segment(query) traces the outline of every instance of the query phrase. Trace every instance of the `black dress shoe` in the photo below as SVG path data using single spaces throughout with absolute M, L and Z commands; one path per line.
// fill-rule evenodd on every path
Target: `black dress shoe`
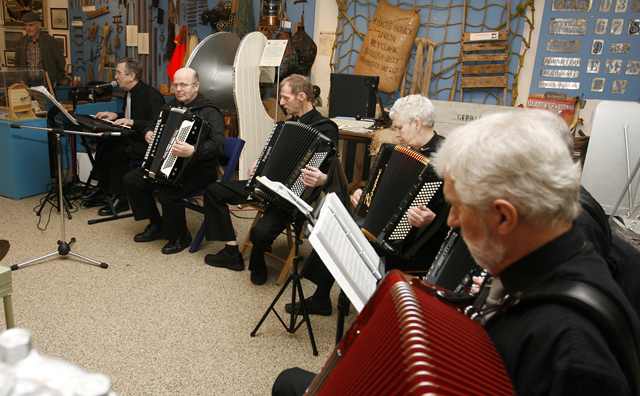
M 153 224 L 149 224 L 142 233 L 140 233 L 134 236 L 134 242 L 148 242 L 153 241 L 159 239 L 163 237 L 163 227 Z
M 313 300 L 313 295 L 305 300 L 305 304 L 307 312 L 310 315 L 330 316 L 332 313 L 332 307 L 331 300 L 326 301 L 318 303 Z M 302 315 L 302 310 L 301 306 L 298 301 L 295 305 L 296 309 L 295 310 L 296 315 Z M 292 305 L 289 303 L 285 305 L 285 311 L 290 314 L 292 310 L 291 307 Z
M 130 209 L 127 199 L 121 199 L 117 198 L 112 200 L 112 204 L 115 210 L 116 214 L 127 211 Z M 103 207 L 98 211 L 98 215 L 103 216 L 109 216 L 113 215 L 113 214 L 109 205 Z
M 173 254 L 178 253 L 182 251 L 191 245 L 192 241 L 191 233 L 187 232 L 178 238 L 170 240 L 162 249 L 162 254 Z
M 80 196 L 81 199 L 85 201 L 91 201 L 95 200 L 104 199 L 105 197 L 102 191 L 99 187 L 95 186 L 97 187 L 93 187 L 86 193 Z

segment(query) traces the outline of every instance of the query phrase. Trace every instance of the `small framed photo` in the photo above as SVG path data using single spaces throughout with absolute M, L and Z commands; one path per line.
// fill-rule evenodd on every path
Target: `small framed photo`
M 5 49 L 10 50 L 14 50 L 17 48 L 17 44 L 19 40 L 23 35 L 22 32 L 18 32 L 10 31 L 5 30 Z
M 59 42 L 63 49 L 63 53 L 65 58 L 68 58 L 69 54 L 68 47 L 68 43 L 67 36 L 63 34 L 53 34 L 53 37 Z
M 51 20 L 51 25 L 52 29 L 57 29 L 68 30 L 68 9 L 64 8 L 50 8 Z
M 5 48 L 4 53 L 4 55 L 5 63 L 7 67 L 15 67 L 15 51 L 13 50 L 6 50 Z

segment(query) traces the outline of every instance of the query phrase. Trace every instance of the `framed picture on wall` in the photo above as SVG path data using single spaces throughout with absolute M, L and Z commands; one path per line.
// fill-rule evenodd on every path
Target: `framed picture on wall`
M 15 67 L 15 51 L 11 50 L 4 50 L 4 53 L 5 63 L 7 67 Z
M 53 37 L 59 42 L 63 49 L 64 57 L 68 59 L 68 49 L 67 36 L 63 34 L 53 34 Z
M 42 11 L 46 9 L 46 0 L 0 0 L 2 19 L 5 27 L 8 26 L 15 26 L 20 27 L 24 26 L 24 22 L 22 20 L 23 15 L 31 11 L 38 13 L 42 22 L 42 28 L 46 28 L 46 19 Z
M 6 31 L 5 29 L 5 49 L 8 50 L 15 50 L 17 47 L 17 43 L 19 39 L 23 36 L 22 32 Z
M 51 29 L 59 29 L 68 30 L 68 9 L 64 8 L 50 8 L 51 20 Z

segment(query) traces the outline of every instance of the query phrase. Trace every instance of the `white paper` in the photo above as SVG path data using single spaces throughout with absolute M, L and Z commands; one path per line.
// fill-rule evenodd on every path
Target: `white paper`
M 264 66 L 279 67 L 282 61 L 288 40 L 268 40 L 265 47 L 260 61 L 259 66 Z

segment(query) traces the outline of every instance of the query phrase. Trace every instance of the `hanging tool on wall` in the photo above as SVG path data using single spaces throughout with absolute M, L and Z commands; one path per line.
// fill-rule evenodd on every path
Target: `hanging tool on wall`
M 103 7 L 94 11 L 90 12 L 86 14 L 88 20 L 99 16 L 109 12 L 109 6 L 104 6 L 106 7 Z
M 109 26 L 105 23 L 104 29 L 103 27 L 102 30 L 102 48 L 100 62 L 99 66 L 98 77 L 101 78 L 103 74 L 105 62 L 107 46 L 107 42 L 111 27 Z
M 92 22 L 92 24 L 87 35 L 87 40 L 93 42 L 94 39 L 98 28 L 98 25 L 94 22 Z
M 137 47 L 137 43 L 138 27 L 134 23 L 135 16 L 134 15 L 134 7 L 133 3 L 129 3 L 130 7 L 130 11 L 128 11 L 130 18 L 130 25 L 126 25 L 126 43 L 127 47 Z M 133 57 L 135 52 L 135 48 L 131 48 L 131 57 Z

